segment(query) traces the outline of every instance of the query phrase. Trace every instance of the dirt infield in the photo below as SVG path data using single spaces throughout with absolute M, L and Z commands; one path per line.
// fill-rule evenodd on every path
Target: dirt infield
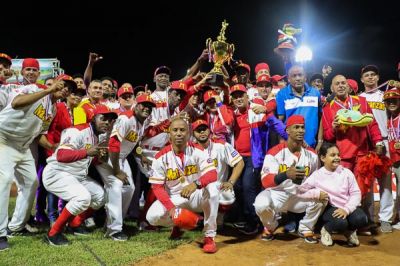
M 345 245 L 344 237 L 340 235 L 334 235 L 335 245 L 331 247 L 325 247 L 320 244 L 308 244 L 294 235 L 278 234 L 276 239 L 270 242 L 266 242 L 256 238 L 248 238 L 238 235 L 232 229 L 224 236 L 219 235 L 216 239 L 219 250 L 216 254 L 204 254 L 200 248 L 201 243 L 201 239 L 168 251 L 155 257 L 148 258 L 134 265 L 187 265 L 200 265 L 204 266 L 219 265 L 230 265 L 228 266 L 241 265 L 249 266 L 258 265 L 339 265 L 343 266 L 348 265 L 400 265 L 400 231 L 396 231 L 392 233 L 386 234 L 381 233 L 375 236 L 360 236 L 359 238 L 361 243 L 360 247 L 350 248 Z

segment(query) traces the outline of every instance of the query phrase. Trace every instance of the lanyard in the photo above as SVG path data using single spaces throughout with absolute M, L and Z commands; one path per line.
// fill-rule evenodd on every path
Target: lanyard
M 348 108 L 344 106 L 341 102 L 336 100 L 337 98 L 334 99 L 335 103 L 342 107 L 344 109 L 352 110 L 353 104 L 352 97 L 350 96 L 348 96 L 349 100 L 348 104 Z
M 173 155 L 176 165 L 177 165 L 181 176 L 184 177 L 185 175 L 185 168 L 186 164 L 185 161 L 187 157 L 185 153 L 186 153 L 186 148 L 185 151 L 184 155 L 183 160 L 180 161 L 183 163 L 179 163 L 179 160 L 177 158 L 178 156 L 176 155 L 174 150 L 173 149 L 172 145 L 171 144 L 171 148 L 173 152 L 174 157 Z

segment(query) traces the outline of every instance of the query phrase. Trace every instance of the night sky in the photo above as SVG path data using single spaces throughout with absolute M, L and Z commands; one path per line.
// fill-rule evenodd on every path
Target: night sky
M 234 58 L 242 60 L 252 66 L 252 79 L 254 74 L 254 66 L 261 61 L 269 63 L 272 74 L 284 73 L 283 65 L 280 59 L 272 52 L 277 42 L 277 30 L 289 21 L 304 30 L 298 39 L 300 43 L 305 43 L 312 47 L 315 59 L 307 66 L 307 72 L 319 72 L 323 64 L 330 64 L 336 73 L 342 73 L 351 78 L 358 80 L 361 67 L 366 64 L 376 64 L 381 70 L 381 81 L 397 77 L 396 68 L 400 58 L 400 18 L 395 0 L 390 4 L 383 4 L 388 1 L 186 1 L 181 3 L 144 1 L 139 9 L 138 0 L 124 3 L 109 0 L 106 5 L 100 5 L 96 2 L 75 4 L 67 2 L 55 2 L 47 6 L 37 1 L 26 4 L 18 1 L 18 6 L 6 8 L 19 11 L 2 14 L 2 20 L 8 22 L 2 27 L 1 42 L 1 51 L 18 58 L 31 57 L 43 58 L 56 57 L 61 61 L 61 66 L 67 74 L 83 73 L 87 63 L 89 51 L 97 52 L 105 58 L 94 68 L 94 77 L 99 78 L 108 74 L 120 83 L 129 81 L 135 85 L 147 83 L 153 87 L 152 77 L 154 69 L 160 65 L 168 65 L 173 69 L 172 80 L 181 78 L 188 67 L 192 65 L 205 46 L 205 40 L 209 37 L 215 40 L 220 31 L 222 19 L 226 19 L 229 24 L 226 33 L 227 41 L 236 45 Z

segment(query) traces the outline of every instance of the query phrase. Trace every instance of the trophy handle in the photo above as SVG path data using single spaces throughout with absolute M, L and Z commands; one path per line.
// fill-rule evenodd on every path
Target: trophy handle
M 210 42 L 211 44 L 212 40 L 213 39 L 210 38 L 206 39 L 206 45 L 208 49 L 210 46 Z

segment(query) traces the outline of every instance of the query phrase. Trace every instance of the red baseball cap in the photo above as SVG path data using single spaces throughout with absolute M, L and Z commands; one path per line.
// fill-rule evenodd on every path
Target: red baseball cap
M 196 121 L 192 123 L 192 130 L 195 131 L 199 126 L 204 125 L 208 127 L 209 127 L 207 122 L 205 120 L 199 119 L 197 120 Z
M 186 83 L 179 81 L 173 81 L 171 84 L 170 89 L 175 90 L 181 90 L 185 92 L 186 94 L 187 90 L 187 86 Z
M 141 95 L 136 98 L 136 102 L 137 104 L 144 103 L 148 103 L 152 105 L 154 107 L 156 106 L 155 102 L 154 102 L 150 96 L 151 95 L 143 94 Z
M 170 75 L 171 75 L 171 69 L 169 67 L 165 66 L 161 66 L 157 68 L 156 69 L 154 72 L 154 76 L 155 76 L 159 74 L 164 73 Z
M 289 117 L 286 122 L 286 127 L 287 127 L 297 124 L 305 124 L 305 121 L 303 116 L 301 115 L 293 115 Z
M 102 104 L 99 104 L 98 106 L 97 104 L 94 110 L 94 116 L 99 115 L 97 114 L 110 115 L 113 119 L 117 119 L 118 117 L 118 116 L 115 112 L 111 111 L 108 107 Z
M 391 89 L 386 91 L 385 92 L 383 96 L 383 99 L 384 101 L 388 99 L 400 99 L 400 90 L 396 88 L 393 88 L 395 89 Z
M 23 69 L 27 67 L 35 68 L 40 69 L 39 65 L 39 61 L 37 59 L 31 58 L 25 58 L 22 63 L 22 69 Z
M 241 68 L 245 68 L 250 74 L 251 69 L 249 65 L 244 63 L 240 63 L 236 68 L 236 69 Z
M 243 85 L 241 84 L 237 84 L 233 86 L 230 89 L 230 94 L 231 94 L 237 91 L 241 91 L 246 93 L 247 91 L 246 87 Z
M 270 82 L 271 80 L 269 76 L 267 75 L 260 75 L 257 79 L 257 80 L 256 84 L 264 82 Z
M 4 53 L 0 53 L 0 59 L 2 58 L 8 62 L 10 66 L 12 63 L 12 58 L 8 55 Z
M 131 87 L 123 87 L 119 88 L 117 92 L 117 96 L 119 97 L 124 94 L 126 93 L 130 93 L 133 94 L 134 92 L 133 88 Z
M 357 81 L 356 81 L 352 79 L 347 79 L 347 82 L 350 87 L 354 92 L 355 93 L 359 92 L 358 91 L 358 85 Z
M 213 99 L 213 96 L 217 96 L 218 94 L 217 92 L 211 89 L 212 90 L 208 90 L 204 92 L 203 98 L 203 102 L 206 103 L 210 100 Z
M 282 75 L 273 75 L 271 78 L 271 79 L 273 82 L 277 82 L 281 80 L 286 77 L 286 75 L 280 76 Z
M 70 90 L 71 91 L 75 91 L 79 88 L 78 87 L 76 83 L 72 77 L 66 74 L 61 74 L 55 78 L 55 80 L 60 81 L 64 81 L 67 85 Z
M 269 65 L 267 63 L 261 62 L 263 63 L 258 63 L 255 68 L 255 73 L 257 74 L 260 70 L 264 69 L 268 70 L 269 73 L 270 70 Z

